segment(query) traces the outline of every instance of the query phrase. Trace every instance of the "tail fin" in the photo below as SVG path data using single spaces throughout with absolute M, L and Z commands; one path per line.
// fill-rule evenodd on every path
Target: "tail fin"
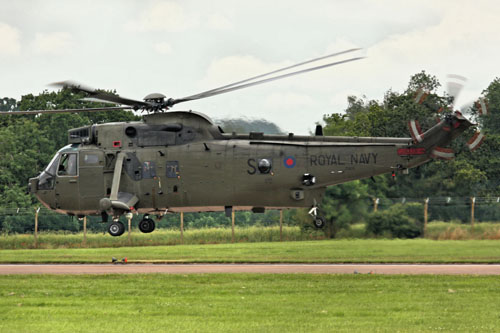
M 410 133 L 414 143 L 414 148 L 424 148 L 428 155 L 433 158 L 451 159 L 455 156 L 453 150 L 444 147 L 451 143 L 451 141 L 463 133 L 467 129 L 473 125 L 469 120 L 464 117 L 460 112 L 456 111 L 454 113 L 447 116 L 437 124 L 425 132 L 422 132 L 420 127 L 417 121 L 410 121 L 409 124 Z

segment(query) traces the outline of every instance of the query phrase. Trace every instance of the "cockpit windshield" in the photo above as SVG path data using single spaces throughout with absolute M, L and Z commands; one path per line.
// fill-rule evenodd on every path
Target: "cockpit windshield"
M 73 146 L 69 145 L 64 147 L 57 152 L 43 172 L 39 176 L 38 188 L 41 190 L 46 190 L 53 189 L 55 177 L 57 173 L 59 162 L 61 155 L 67 156 L 69 154 L 61 154 L 61 152 Z M 72 154 L 76 158 L 76 154 Z
M 48 166 L 47 167 L 41 174 L 39 178 L 38 188 L 41 190 L 45 190 L 52 189 L 54 185 L 54 178 L 56 174 L 57 167 L 59 160 L 59 153 L 57 153 L 52 159 Z

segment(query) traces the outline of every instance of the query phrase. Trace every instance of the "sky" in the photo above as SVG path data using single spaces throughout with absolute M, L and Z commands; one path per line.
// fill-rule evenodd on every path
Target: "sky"
M 500 75 L 500 1 L 430 0 L 409 1 L 393 0 L 314 0 L 306 1 L 284 0 L 221 1 L 168 0 L 92 0 L 64 1 L 60 0 L 22 1 L 0 0 L 0 97 L 20 98 L 24 95 L 41 93 L 52 82 L 71 79 L 99 89 L 114 89 L 122 96 L 140 100 L 149 93 L 158 92 L 172 98 L 181 98 L 279 68 L 350 48 L 363 48 L 339 60 L 352 56 L 367 57 L 361 60 L 201 100 L 178 104 L 174 110 L 196 110 L 216 119 L 241 117 L 263 119 L 276 123 L 286 133 L 309 134 L 325 114 L 345 112 L 349 95 L 380 101 L 388 90 L 404 92 L 411 76 L 423 70 L 437 77 L 444 87 L 448 74 L 460 74 L 468 79 L 456 105 L 468 103 L 477 98 L 490 82 Z

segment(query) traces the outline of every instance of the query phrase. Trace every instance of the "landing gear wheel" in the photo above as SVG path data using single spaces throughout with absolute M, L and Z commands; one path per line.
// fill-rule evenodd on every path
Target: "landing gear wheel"
M 124 224 L 118 221 L 119 222 L 114 222 L 109 225 L 108 228 L 108 232 L 110 235 L 115 237 L 123 234 L 125 230 Z
M 325 223 L 325 218 L 321 216 L 317 216 L 313 218 L 313 223 L 316 228 L 320 229 L 324 227 L 326 222 Z
M 139 230 L 144 233 L 151 233 L 155 228 L 155 224 L 153 220 L 149 218 L 143 218 L 139 223 Z

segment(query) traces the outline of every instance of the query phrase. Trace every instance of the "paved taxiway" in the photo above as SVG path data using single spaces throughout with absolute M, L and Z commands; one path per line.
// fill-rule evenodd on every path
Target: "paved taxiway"
M 5 264 L 0 266 L 0 275 L 15 274 L 129 274 L 151 273 L 182 274 L 225 273 L 272 273 L 279 274 L 302 273 L 325 274 L 438 274 L 454 275 L 458 274 L 477 275 L 500 275 L 500 265 L 494 264 L 490 265 L 476 264 L 448 264 L 444 265 L 436 264 L 35 264 Z

